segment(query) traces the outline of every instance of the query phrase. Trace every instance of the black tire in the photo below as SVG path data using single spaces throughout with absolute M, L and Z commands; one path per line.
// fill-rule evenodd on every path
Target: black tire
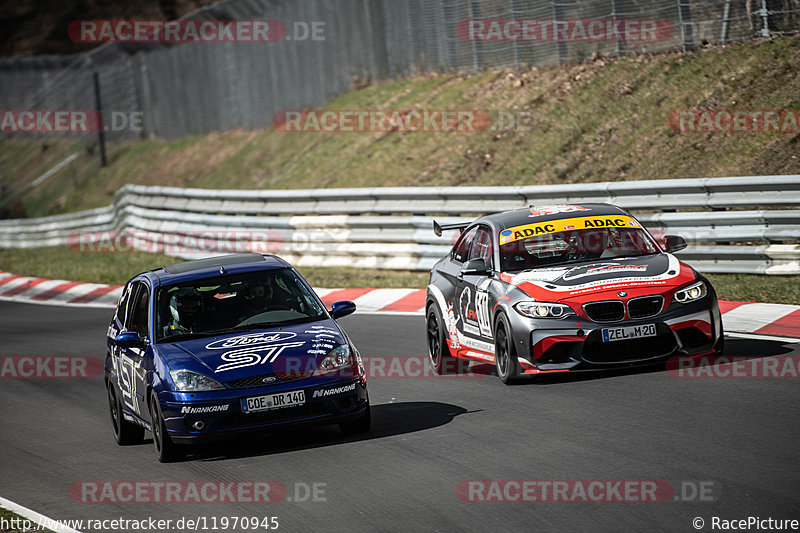
M 495 362 L 498 375 L 504 384 L 509 385 L 513 384 L 519 379 L 520 373 L 520 366 L 516 354 L 514 341 L 511 333 L 511 327 L 505 315 L 501 313 L 495 325 L 495 330 L 494 334 L 495 342 Z
M 152 430 L 155 449 L 158 460 L 163 463 L 171 462 L 182 458 L 183 454 L 182 448 L 171 440 L 167 431 L 156 393 L 152 392 L 149 406 L 151 417 Z
M 450 362 L 454 359 L 450 354 L 446 339 L 444 323 L 440 313 L 435 303 L 429 306 L 426 316 L 426 325 L 428 350 L 431 363 L 434 370 L 438 375 L 442 375 L 446 373 L 448 368 L 452 369 L 454 365 Z
M 144 440 L 144 428 L 125 420 L 122 411 L 122 405 L 113 382 L 107 381 L 107 391 L 112 425 L 112 429 L 116 441 L 120 446 L 139 444 Z
M 358 419 L 340 424 L 340 429 L 343 435 L 347 436 L 361 434 L 368 432 L 371 427 L 371 410 L 368 404 L 365 414 Z

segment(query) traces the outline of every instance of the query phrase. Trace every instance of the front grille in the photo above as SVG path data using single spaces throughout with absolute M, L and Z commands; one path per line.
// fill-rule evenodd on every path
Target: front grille
M 309 377 L 313 374 L 313 370 L 307 369 L 298 369 L 300 370 L 267 374 L 239 379 L 227 382 L 226 385 L 231 388 L 243 388 L 260 387 L 300 380 Z M 269 378 L 276 378 L 268 382 L 263 381 Z
M 628 301 L 628 314 L 631 319 L 645 318 L 655 316 L 661 311 L 663 304 L 663 297 L 659 295 L 634 298 Z
M 619 363 L 650 359 L 669 355 L 678 348 L 675 337 L 668 326 L 663 323 L 656 323 L 656 336 L 612 342 L 603 342 L 601 330 L 594 330 L 587 337 L 583 347 L 582 358 L 588 363 Z
M 239 413 L 230 415 L 224 419 L 220 426 L 221 429 L 243 428 L 316 416 L 331 414 L 322 402 L 312 402 L 301 406 L 278 409 L 270 411 L 250 413 Z
M 605 301 L 603 302 L 596 302 L 584 304 L 583 307 L 585 313 L 593 322 L 605 322 L 620 321 L 624 319 L 625 313 L 623 301 Z

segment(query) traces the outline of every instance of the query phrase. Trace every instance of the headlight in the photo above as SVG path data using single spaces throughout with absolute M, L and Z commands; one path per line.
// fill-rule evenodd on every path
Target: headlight
M 202 374 L 186 370 L 171 370 L 170 375 L 178 391 L 190 391 L 194 392 L 199 391 L 221 390 L 225 388 L 221 383 L 209 377 Z
M 685 304 L 701 299 L 707 295 L 707 285 L 702 281 L 700 281 L 677 291 L 674 296 L 675 301 Z
M 573 313 L 570 307 L 564 304 L 531 301 L 529 302 L 519 302 L 514 306 L 515 310 L 524 316 L 532 318 L 562 318 Z
M 345 345 L 342 345 L 335 348 L 324 357 L 318 366 L 315 375 L 322 375 L 334 372 L 344 368 L 352 367 L 355 360 L 349 346 Z

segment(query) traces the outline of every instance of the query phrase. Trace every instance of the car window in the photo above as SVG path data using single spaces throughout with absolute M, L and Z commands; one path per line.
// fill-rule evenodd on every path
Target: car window
M 279 268 L 232 275 L 217 276 L 164 286 L 158 289 L 156 301 L 156 332 L 157 342 L 174 342 L 183 338 L 215 335 L 232 331 L 245 331 L 308 322 L 324 318 L 325 310 L 311 291 L 293 269 Z
M 135 287 L 135 283 L 128 283 L 123 290 L 123 292 L 116 310 L 116 317 L 121 325 L 125 326 L 127 315 L 128 305 L 132 295 L 132 292 Z
M 492 238 L 490 230 L 486 227 L 480 226 L 477 231 L 470 247 L 468 255 L 468 260 L 479 259 L 483 259 L 489 267 L 491 265 L 492 249 Z
M 548 266 L 554 266 L 592 260 L 642 256 L 659 252 L 657 248 L 644 230 L 635 227 L 615 228 L 597 228 L 575 229 L 545 233 L 510 241 L 500 246 L 501 266 L 504 271 L 517 271 Z
M 470 246 L 471 245 L 477 231 L 477 226 L 464 233 L 454 247 L 452 253 L 452 259 L 457 262 L 463 262 L 467 260 Z
M 148 337 L 148 311 L 149 291 L 147 287 L 144 283 L 137 283 L 136 293 L 131 302 L 131 310 L 129 324 L 126 329 L 137 333 L 142 337 Z

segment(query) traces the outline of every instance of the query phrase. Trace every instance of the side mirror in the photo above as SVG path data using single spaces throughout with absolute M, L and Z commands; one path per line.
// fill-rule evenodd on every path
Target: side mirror
M 489 275 L 491 272 L 486 263 L 484 259 L 479 258 L 477 259 L 473 259 L 466 262 L 460 271 L 460 275 Z
M 332 304 L 330 311 L 331 316 L 336 319 L 352 314 L 356 309 L 356 304 L 351 301 L 339 301 Z
M 676 235 L 666 235 L 664 238 L 664 242 L 665 248 L 668 253 L 676 252 L 685 249 L 687 246 L 687 242 L 683 237 Z
M 117 346 L 124 348 L 133 348 L 131 347 L 143 348 L 145 345 L 145 339 L 141 338 L 138 333 L 126 331 L 121 333 L 115 337 L 114 342 Z

